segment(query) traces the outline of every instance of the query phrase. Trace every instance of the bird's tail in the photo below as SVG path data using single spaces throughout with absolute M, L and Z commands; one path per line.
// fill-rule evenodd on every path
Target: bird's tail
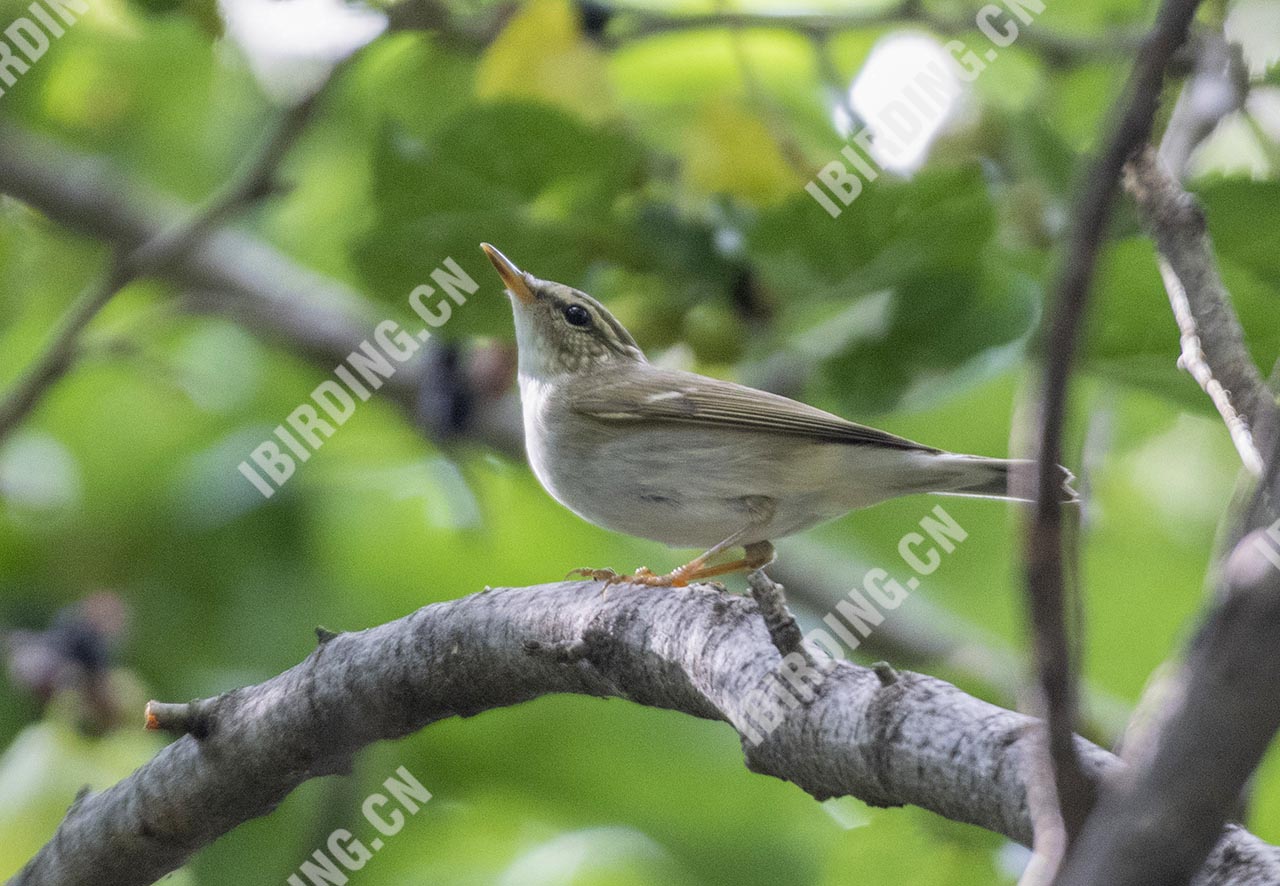
M 936 464 L 938 470 L 946 478 L 944 487 L 931 489 L 935 494 L 994 498 L 1018 501 L 1033 501 L 1035 481 L 1035 462 L 1023 459 L 1003 459 L 962 455 L 946 455 L 938 457 Z M 1061 481 L 1058 500 L 1064 503 L 1078 502 L 1080 498 L 1071 485 L 1075 478 L 1071 471 L 1061 466 L 1057 466 Z

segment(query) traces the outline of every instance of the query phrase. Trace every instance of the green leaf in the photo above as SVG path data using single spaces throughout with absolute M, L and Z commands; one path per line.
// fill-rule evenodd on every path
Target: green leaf
M 354 261 L 359 272 L 381 298 L 401 301 L 449 256 L 478 280 L 490 282 L 492 275 L 477 247 L 481 241 L 493 241 L 520 265 L 541 277 L 580 281 L 600 245 L 622 237 L 615 206 L 639 178 L 643 158 L 629 140 L 615 132 L 589 126 L 554 108 L 525 104 L 499 104 L 470 109 L 455 116 L 425 143 L 390 125 L 383 129 L 375 152 L 373 189 L 377 212 L 376 224 L 358 241 Z M 494 299 L 473 299 L 449 322 L 447 334 L 505 332 L 507 308 L 493 285 Z
M 1273 224 L 1280 216 L 1280 181 L 1257 181 L 1241 179 L 1224 179 L 1211 183 L 1199 190 L 1198 196 L 1204 207 L 1214 247 L 1219 256 L 1245 267 L 1269 284 L 1278 295 L 1272 310 L 1280 310 L 1280 252 L 1276 248 L 1273 237 L 1262 235 L 1259 226 L 1270 220 Z
M 750 238 L 763 277 L 778 294 L 783 313 L 779 327 L 797 330 L 796 347 L 817 360 L 820 394 L 851 415 L 886 411 L 913 391 L 923 395 L 949 386 L 947 375 L 987 351 L 1018 342 L 1026 336 L 1038 315 L 1038 292 L 1029 279 L 1002 269 L 1003 260 L 994 254 L 995 211 L 983 177 L 976 166 L 927 170 L 908 183 L 884 177 L 863 184 L 862 193 L 834 220 L 807 194 L 764 216 Z M 961 374 L 954 379 L 965 385 L 970 381 Z
M 886 412 L 908 397 L 927 403 L 1017 358 L 1038 317 L 1038 289 L 1028 278 L 1012 276 L 993 269 L 978 269 L 967 275 L 929 269 L 901 280 L 893 287 L 886 319 L 879 333 L 852 341 L 848 347 L 820 363 L 819 392 L 830 401 L 840 404 L 848 415 Z M 965 372 L 966 365 L 988 353 L 995 359 L 989 367 L 968 367 L 979 372 Z
M 374 152 L 373 187 L 376 221 L 357 241 L 352 261 L 376 296 L 398 305 L 447 257 L 452 257 L 495 296 L 470 300 L 441 331 L 446 334 L 510 335 L 509 311 L 477 244 L 492 241 L 522 267 L 541 277 L 584 287 L 609 263 L 652 275 L 659 285 L 644 295 L 657 310 L 669 310 L 673 302 L 685 307 L 727 288 L 734 269 L 716 254 L 712 233 L 706 225 L 686 219 L 671 206 L 647 195 L 648 160 L 635 141 L 611 127 L 592 126 L 547 105 L 504 103 L 471 108 L 454 116 L 427 139 L 417 139 L 392 123 L 384 126 Z M 592 290 L 606 301 L 615 292 Z
M 1158 269 L 1154 246 L 1146 237 L 1132 237 L 1110 244 L 1101 258 L 1095 283 L 1095 305 L 1085 358 L 1089 368 L 1105 376 L 1174 399 L 1181 407 L 1211 413 L 1213 406 L 1189 376 L 1176 367 L 1180 349 L 1179 334 Z M 1219 261 L 1222 277 L 1246 332 L 1246 340 L 1260 366 L 1268 369 L 1280 355 L 1280 328 L 1274 321 L 1279 306 L 1273 289 L 1259 281 L 1250 269 L 1225 256 Z
M 843 298 L 882 286 L 907 273 L 930 267 L 972 268 L 978 264 L 994 230 L 996 214 L 977 167 L 929 170 L 909 182 L 896 181 L 883 174 L 875 182 L 864 182 L 857 198 L 834 220 L 806 192 L 764 216 L 751 236 L 751 246 L 771 286 L 798 298 L 811 297 L 815 291 L 839 287 L 833 294 Z
M 108 788 L 151 758 L 164 743 L 157 735 L 136 730 L 121 730 L 102 738 L 86 738 L 57 716 L 26 727 L 0 755 L 0 823 L 6 838 L 0 842 L 0 879 L 15 873 L 52 835 L 79 791 L 86 786 L 98 791 Z M 182 870 L 165 881 L 180 886 L 191 886 L 190 874 Z

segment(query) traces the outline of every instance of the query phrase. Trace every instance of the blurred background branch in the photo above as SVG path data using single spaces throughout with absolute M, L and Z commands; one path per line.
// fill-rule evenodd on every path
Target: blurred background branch
M 0 396 L 0 442 L 34 409 L 46 391 L 70 369 L 78 352 L 80 335 L 111 298 L 139 277 L 164 271 L 165 267 L 183 258 L 211 232 L 222 227 L 231 218 L 277 190 L 276 171 L 295 141 L 310 121 L 324 89 L 320 89 L 287 110 L 241 173 L 203 207 L 178 224 L 160 229 L 139 243 L 119 246 L 103 279 L 80 296 L 60 322 L 43 351 L 10 390 Z M 0 123 L 0 152 L 12 152 L 21 148 Z
M 815 38 L 852 30 L 887 25 L 918 25 L 945 35 L 963 34 L 975 30 L 973 15 L 963 13 L 944 13 L 919 0 L 907 0 L 880 10 L 868 9 L 830 13 L 769 11 L 765 12 L 728 11 L 698 14 L 674 14 L 589 0 L 585 5 L 605 12 L 618 22 L 610 37 L 621 42 L 678 31 L 717 28 L 773 28 L 789 30 Z M 1140 46 L 1144 35 L 1141 30 L 1090 36 L 1061 33 L 1041 27 L 1025 30 L 1019 39 L 1029 48 L 1042 54 L 1052 64 L 1067 67 L 1101 59 L 1130 57 Z

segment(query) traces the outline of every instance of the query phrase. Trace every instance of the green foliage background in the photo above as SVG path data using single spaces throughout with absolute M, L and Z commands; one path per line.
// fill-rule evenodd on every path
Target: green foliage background
M 561 0 L 535 0 L 482 46 L 417 31 L 383 36 L 346 71 L 284 171 L 294 187 L 241 222 L 298 260 L 361 291 L 388 316 L 401 317 L 406 294 L 450 255 L 484 286 L 445 328 L 452 337 L 509 339 L 509 310 L 476 245 L 491 240 L 531 272 L 584 287 L 612 306 L 651 353 L 686 344 L 695 369 L 754 381 L 782 369 L 813 403 L 944 448 L 998 455 L 1009 450 L 1015 403 L 1034 376 L 1028 358 L 1074 182 L 1130 60 L 1120 55 L 1061 70 L 1015 45 L 975 83 L 969 120 L 943 139 L 914 178 L 883 176 L 835 221 L 802 191 L 805 181 L 844 146 L 831 124 L 824 75 L 808 40 L 780 29 L 676 31 L 607 48 L 583 35 L 576 11 Z M 471 447 L 432 448 L 388 404 L 370 402 L 268 503 L 242 480 L 234 466 L 325 377 L 322 369 L 221 319 L 181 314 L 166 286 L 143 282 L 124 291 L 95 323 L 86 359 L 0 452 L 0 621 L 34 628 L 91 590 L 114 589 L 130 604 L 134 622 L 119 662 L 136 677 L 138 699 L 200 697 L 269 677 L 310 652 L 314 625 L 357 630 L 484 587 L 552 581 L 574 565 L 673 566 L 679 554 L 584 525 L 543 493 L 524 466 Z M 849 799 L 817 803 L 793 786 L 748 773 L 727 727 L 614 701 L 556 697 L 434 728 L 363 754 L 352 777 L 309 783 L 270 817 L 244 826 L 199 856 L 175 881 L 201 884 L 282 883 L 336 826 L 360 831 L 359 801 L 403 764 L 436 796 L 352 881 L 379 884 L 945 884 L 1013 882 L 1002 839 L 916 810 L 875 810 Z M 1179 347 L 1150 246 L 1123 212 L 1102 262 L 1095 320 L 1075 400 L 1074 453 L 1089 432 L 1090 519 L 1082 538 L 1089 686 L 1132 703 L 1153 668 L 1175 650 L 1200 603 L 1215 530 L 1232 492 L 1237 462 L 1227 437 L 1192 381 L 1174 367 Z M 228 177 L 274 113 L 206 1 L 91 0 L 93 10 L 0 100 L 0 115 L 109 160 L 150 187 L 196 202 Z M 14 872 L 49 835 L 80 785 L 107 786 L 149 757 L 163 741 L 130 728 L 94 741 L 7 687 L 0 696 L 0 876 Z M 0 384 L 28 364 L 71 299 L 101 273 L 107 253 L 11 200 L 0 199 Z M 1255 354 L 1266 369 L 1279 356 L 1276 147 L 1261 144 L 1272 171 L 1254 180 L 1208 169 L 1195 183 Z M 981 643 L 1022 648 L 1017 513 L 995 502 L 947 501 L 971 537 L 900 611 L 931 605 L 949 613 Z M 896 543 L 937 502 L 910 498 L 852 515 L 811 534 L 857 584 L 868 565 L 899 564 Z M 1034 27 L 1093 36 L 1144 24 L 1151 3 L 1084 0 L 1052 4 Z M 1266 839 L 1280 840 L 1280 768 L 1270 762 L 1260 778 L 1248 824 Z M 831 64 L 851 77 L 890 25 L 853 30 L 830 41 Z M 456 2 L 456 21 L 487 20 L 490 3 Z M 25 4 L 4 0 L 0 24 L 18 17 Z

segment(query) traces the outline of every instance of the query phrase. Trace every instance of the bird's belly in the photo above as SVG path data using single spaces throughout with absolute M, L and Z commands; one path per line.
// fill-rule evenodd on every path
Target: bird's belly
M 754 432 L 666 425 L 655 427 L 599 423 L 590 434 L 544 433 L 530 436 L 529 457 L 535 473 L 551 495 L 584 519 L 609 529 L 682 547 L 709 547 L 746 528 L 738 543 L 766 540 L 797 532 L 845 512 L 848 508 L 834 498 L 831 479 L 838 474 L 838 447 L 797 440 L 763 439 Z

